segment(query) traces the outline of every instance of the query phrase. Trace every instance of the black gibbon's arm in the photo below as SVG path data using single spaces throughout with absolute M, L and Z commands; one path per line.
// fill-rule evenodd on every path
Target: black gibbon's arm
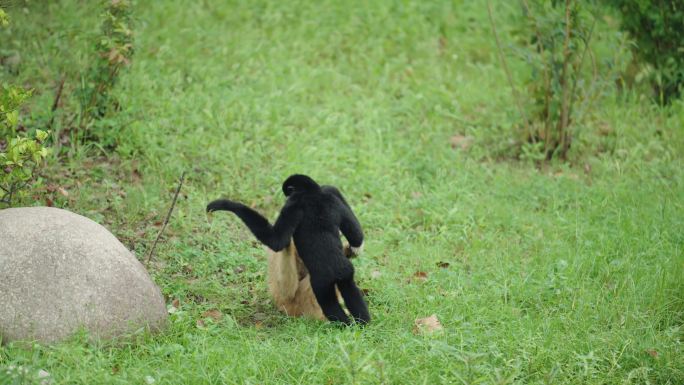
M 321 185 L 321 190 L 326 193 L 329 193 L 334 195 L 346 206 L 351 209 L 351 208 L 339 190 L 335 186 L 327 185 L 323 185 L 322 187 Z
M 340 225 L 340 229 L 345 238 L 347 239 L 354 253 L 357 254 L 363 245 L 364 237 L 360 223 L 348 206 L 341 206 L 342 218 Z
M 286 205 L 281 211 L 278 218 L 273 226 L 259 213 L 245 205 L 240 203 L 227 200 L 217 200 L 210 203 L 207 207 L 207 212 L 219 211 L 221 210 L 230 211 L 237 215 L 245 224 L 259 241 L 274 251 L 280 251 L 289 245 L 292 236 L 302 216 L 301 211 L 292 206 Z
M 340 229 L 342 233 L 348 241 L 350 245 L 353 249 L 359 249 L 363 244 L 363 232 L 360 224 L 349 205 L 339 190 L 333 186 L 325 185 L 320 188 L 325 192 L 335 195 L 342 203 L 340 209 L 342 216 L 342 220 L 340 225 Z M 355 254 L 358 250 L 353 250 Z

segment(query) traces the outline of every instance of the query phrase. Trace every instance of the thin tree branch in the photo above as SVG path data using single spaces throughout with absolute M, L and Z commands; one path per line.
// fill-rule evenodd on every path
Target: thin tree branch
M 158 234 L 148 255 L 145 263 L 148 267 L 155 250 L 158 243 L 164 231 L 167 226 L 176 203 L 179 194 L 184 181 L 185 176 L 185 172 L 183 172 L 180 178 L 179 183 L 175 192 L 172 203 L 167 213 L 166 217 L 160 230 Z
M 49 122 L 48 123 L 47 128 L 49 131 L 52 127 L 54 120 L 55 116 L 55 112 L 59 106 L 59 104 L 61 97 L 65 81 L 65 77 L 62 77 L 55 94 L 55 97 L 52 106 L 51 111 L 52 115 Z
M 551 77 L 549 73 L 549 66 L 545 65 L 544 62 L 545 51 L 541 33 L 536 19 L 533 17 L 531 8 L 526 0 L 521 0 L 526 10 L 529 19 L 533 25 L 537 40 L 537 45 L 542 64 L 541 64 L 544 80 L 544 129 L 544 154 L 548 154 L 549 150 L 551 132 L 550 134 L 551 119 L 550 115 L 551 107 L 550 109 L 551 99 Z
M 566 132 L 569 121 L 568 110 L 568 93 L 569 93 L 567 81 L 568 71 L 568 67 L 571 53 L 569 47 L 571 36 L 571 19 L 570 15 L 571 11 L 571 0 L 565 0 L 565 32 L 563 50 L 563 64 L 559 81 L 562 92 L 561 109 L 561 115 L 558 124 L 558 129 L 561 151 L 560 156 L 564 159 L 569 146 L 568 140 Z

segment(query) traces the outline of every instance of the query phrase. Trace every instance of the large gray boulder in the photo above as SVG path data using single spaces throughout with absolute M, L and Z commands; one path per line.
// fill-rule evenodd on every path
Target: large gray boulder
M 43 207 L 0 209 L 0 337 L 3 342 L 19 340 L 35 340 L 46 343 L 60 340 L 85 327 L 93 337 L 106 339 L 130 332 L 145 325 L 156 331 L 165 324 L 167 313 L 160 291 L 137 259 L 105 228 L 89 219 L 62 209 Z

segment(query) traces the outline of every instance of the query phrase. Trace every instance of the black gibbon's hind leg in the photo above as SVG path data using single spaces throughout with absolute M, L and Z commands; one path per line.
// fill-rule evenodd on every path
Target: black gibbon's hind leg
M 329 321 L 337 322 L 341 322 L 347 325 L 351 323 L 349 318 L 342 308 L 338 300 L 335 290 L 335 284 L 320 284 L 316 285 L 312 283 L 312 289 L 316 297 L 316 299 L 324 314 Z
M 338 282 L 337 286 L 343 298 L 347 308 L 356 322 L 362 324 L 367 324 L 370 320 L 370 316 L 367 305 L 364 300 L 360 289 L 356 285 L 353 279 L 349 277 L 349 279 Z

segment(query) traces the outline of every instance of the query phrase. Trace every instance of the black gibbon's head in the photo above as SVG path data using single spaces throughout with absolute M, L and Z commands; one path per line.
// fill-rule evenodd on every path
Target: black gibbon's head
M 302 192 L 315 191 L 320 189 L 320 186 L 311 178 L 305 175 L 295 174 L 288 177 L 283 184 L 282 188 L 284 195 L 288 197 L 296 192 Z

